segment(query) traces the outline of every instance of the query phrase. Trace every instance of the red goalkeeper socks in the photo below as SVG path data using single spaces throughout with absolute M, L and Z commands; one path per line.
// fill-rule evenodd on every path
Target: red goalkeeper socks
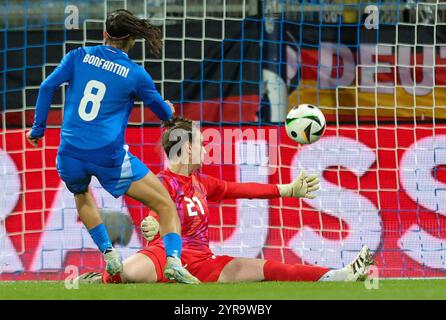
M 113 276 L 109 274 L 105 271 L 104 270 L 102 277 L 102 279 L 103 283 L 107 284 L 111 284 L 111 283 L 115 284 L 122 283 L 122 280 L 120 274 L 118 273 L 114 275 Z
M 318 281 L 323 275 L 327 273 L 330 269 L 321 267 L 305 265 L 295 264 L 296 265 L 285 264 L 280 262 L 267 260 L 263 267 L 264 273 L 264 279 L 267 281 Z

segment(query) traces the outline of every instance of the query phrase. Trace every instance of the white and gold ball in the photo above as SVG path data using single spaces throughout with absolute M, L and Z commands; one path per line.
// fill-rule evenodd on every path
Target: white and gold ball
M 318 141 L 325 132 L 326 124 L 325 118 L 323 114 L 316 106 L 308 104 L 302 104 L 290 110 L 287 116 L 285 125 L 287 134 L 290 138 L 300 144 L 310 144 Z

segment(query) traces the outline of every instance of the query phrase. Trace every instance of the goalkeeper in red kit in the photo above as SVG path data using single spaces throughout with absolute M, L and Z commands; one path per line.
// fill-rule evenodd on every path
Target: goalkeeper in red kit
M 285 264 L 277 261 L 214 255 L 209 247 L 208 226 L 208 202 L 219 202 L 226 199 L 253 198 L 263 199 L 285 197 L 312 199 L 316 197 L 313 193 L 319 189 L 319 180 L 316 175 L 307 175 L 303 171 L 291 184 L 235 183 L 221 180 L 198 173 L 205 152 L 202 143 L 201 133 L 192 135 L 192 121 L 179 118 L 174 118 L 164 123 L 165 129 L 162 139 L 163 147 L 170 161 L 169 167 L 157 175 L 169 192 L 176 205 L 181 224 L 183 245 L 181 257 L 182 263 L 190 273 L 202 282 L 280 281 L 357 281 L 365 278 L 369 266 L 373 263 L 372 256 L 368 248 L 364 246 L 353 261 L 342 269 L 331 270 L 323 267 L 297 264 Z M 151 211 L 141 224 L 144 236 L 148 242 L 146 247 L 123 262 L 123 270 L 120 274 L 111 275 L 106 272 L 100 273 L 86 273 L 79 277 L 79 282 L 98 283 L 140 283 L 165 282 L 169 281 L 162 272 L 166 262 L 164 246 L 158 234 L 157 214 Z M 200 155 L 200 161 L 194 164 L 192 160 L 194 153 Z

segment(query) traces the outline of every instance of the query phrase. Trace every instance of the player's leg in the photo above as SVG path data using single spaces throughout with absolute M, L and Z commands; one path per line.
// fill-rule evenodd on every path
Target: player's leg
M 117 167 L 102 167 L 90 165 L 91 173 L 96 176 L 103 187 L 111 194 L 117 198 L 125 194 L 142 203 L 157 213 L 160 219 L 160 235 L 164 237 L 169 234 L 176 234 L 181 242 L 181 226 L 175 205 L 168 192 L 158 178 L 136 157 L 127 151 L 121 165 Z M 181 253 L 181 246 L 173 249 Z M 167 255 L 176 255 L 173 251 Z M 166 250 L 171 249 L 166 247 Z
M 266 261 L 261 259 L 243 258 L 236 258 L 226 264 L 219 276 L 218 282 L 245 282 L 252 281 L 252 282 L 264 280 L 263 268 Z
M 74 194 L 76 206 L 80 219 L 88 230 L 92 229 L 96 227 L 102 223 L 100 212 L 90 191 L 86 189 L 86 191 L 82 193 Z
M 154 263 L 149 257 L 140 253 L 134 255 L 123 261 L 123 271 L 121 274 L 121 278 L 123 283 L 150 283 L 157 282 L 158 278 Z
M 157 213 L 160 219 L 160 234 L 163 239 L 165 247 L 167 259 L 167 263 L 164 272 L 165 276 L 170 279 L 189 284 L 200 282 L 186 270 L 182 267 L 180 259 L 182 246 L 181 233 L 181 226 L 176 207 L 169 194 L 157 177 L 153 173 L 149 172 L 145 177 L 131 184 L 126 194 L 134 199 L 139 201 L 144 204 L 152 210 Z
M 266 280 L 267 281 L 316 281 L 329 271 L 329 269 L 311 266 L 284 264 L 280 262 L 259 259 L 247 258 L 236 258 L 228 256 L 212 256 L 205 258 L 199 254 L 193 253 L 189 255 L 187 250 L 185 250 L 184 258 L 184 262 L 188 264 L 188 268 L 191 273 L 203 282 L 220 282 L 224 283 L 231 282 L 253 282 Z
M 223 269 L 217 282 L 263 281 L 261 280 L 270 281 L 355 281 L 362 279 L 366 274 L 366 268 L 374 263 L 369 250 L 365 245 L 361 250 L 355 259 L 349 265 L 344 268 L 336 270 L 315 266 L 295 264 L 286 264 L 276 261 L 256 259 L 236 258 L 228 263 Z
M 127 151 L 120 167 L 113 168 L 90 165 L 93 173 L 98 179 L 102 186 L 116 198 L 125 194 L 142 203 L 157 213 L 160 218 L 160 234 L 163 238 L 166 254 L 168 257 L 168 262 L 166 266 L 167 275 L 173 279 L 183 283 L 198 283 L 198 280 L 182 267 L 180 262 L 182 244 L 181 235 L 181 226 L 175 205 L 166 189 L 157 177 L 136 157 Z
M 105 271 L 103 273 L 97 272 L 90 272 L 82 274 L 76 279 L 79 283 L 88 284 L 95 284 L 103 283 L 108 284 L 131 283 L 153 283 L 158 281 L 158 277 L 154 262 L 147 256 L 141 253 L 137 253 L 123 261 L 123 272 L 112 275 Z
M 181 234 L 181 226 L 175 205 L 169 194 L 157 177 L 152 172 L 148 172 L 142 179 L 132 182 L 126 194 L 132 198 L 142 203 L 152 210 L 157 213 L 160 219 L 159 221 L 160 227 L 160 234 L 162 237 L 170 233 Z
M 226 265 L 219 276 L 218 282 L 233 282 L 264 281 L 317 281 L 325 274 L 330 270 L 328 269 L 315 266 L 301 265 L 297 264 L 293 265 L 289 264 L 285 264 L 277 261 L 257 259 L 247 258 L 235 258 Z
M 152 283 L 157 282 L 158 278 L 154 263 L 150 258 L 145 255 L 140 253 L 137 253 L 124 260 L 123 265 L 123 272 L 113 275 L 111 275 L 105 272 L 101 275 L 101 282 L 106 283 Z
M 123 268 L 121 258 L 118 252 L 114 249 L 106 229 L 101 219 L 100 212 L 90 191 L 88 189 L 86 192 L 75 194 L 75 200 L 77 209 L 80 219 L 87 228 L 94 241 L 100 250 L 104 255 L 104 259 L 106 263 L 106 270 L 111 274 L 116 274 L 122 271 Z
M 164 282 L 168 280 L 163 277 L 162 269 L 167 264 L 164 248 L 160 246 L 151 246 L 142 250 L 123 261 L 123 272 L 112 276 L 105 272 L 102 274 L 96 274 L 95 282 L 112 283 L 143 283 Z M 88 280 L 91 279 L 91 276 L 83 276 L 87 279 L 83 282 L 89 282 Z
M 77 209 L 81 220 L 88 229 L 94 228 L 101 223 L 101 219 L 99 211 L 93 198 L 88 189 L 91 179 L 91 175 L 85 170 L 84 163 L 77 159 L 71 157 L 58 155 L 56 159 L 56 164 L 59 176 L 66 185 L 69 191 L 73 193 Z
M 122 264 L 119 255 L 113 248 L 105 227 L 102 222 L 99 210 L 95 202 L 93 197 L 88 189 L 89 184 L 91 180 L 91 176 L 85 168 L 85 164 L 81 161 L 71 157 L 58 155 L 56 162 L 59 175 L 65 183 L 67 187 L 74 195 L 76 205 L 79 216 L 91 235 L 99 250 L 104 254 L 104 258 L 106 262 L 106 268 L 110 273 L 114 274 L 122 270 Z

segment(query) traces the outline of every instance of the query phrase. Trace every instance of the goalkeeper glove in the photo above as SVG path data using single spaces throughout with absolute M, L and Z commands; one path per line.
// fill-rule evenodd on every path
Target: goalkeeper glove
M 317 175 L 306 175 L 305 171 L 301 171 L 299 175 L 292 183 L 286 184 L 279 184 L 277 185 L 281 197 L 305 198 L 312 199 L 316 198 L 316 195 L 311 193 L 319 189 L 319 180 Z
M 148 215 L 150 216 L 145 217 L 141 223 L 141 228 L 144 238 L 149 242 L 151 242 L 159 232 L 159 224 L 155 217 Z

